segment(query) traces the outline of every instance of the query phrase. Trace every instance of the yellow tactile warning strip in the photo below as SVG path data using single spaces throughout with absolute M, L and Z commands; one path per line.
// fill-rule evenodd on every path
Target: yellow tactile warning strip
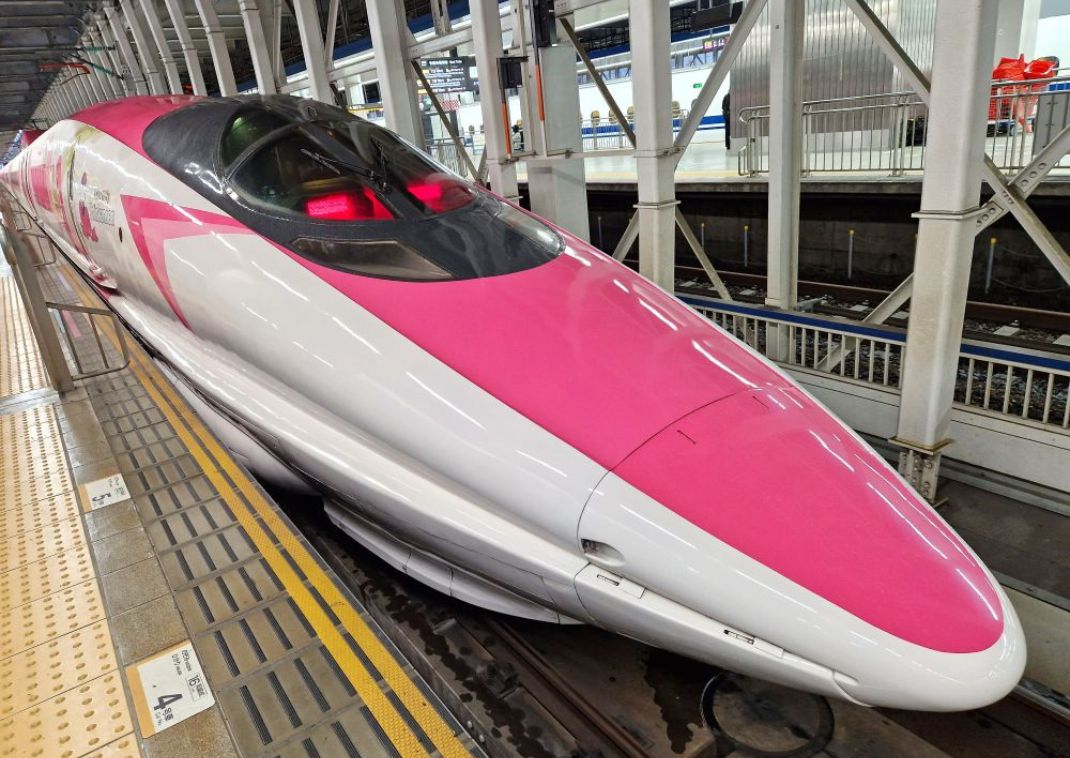
M 292 528 L 288 526 L 245 473 L 234 462 L 139 346 L 132 344 L 130 370 L 175 431 L 290 596 L 304 618 L 332 656 L 398 753 L 406 758 L 431 755 L 409 724 L 407 716 L 425 733 L 439 755 L 449 758 L 468 756 L 469 751 L 361 615 L 330 578 Z M 359 657 L 307 585 L 319 595 L 362 653 Z M 81 294 L 84 304 L 94 298 L 82 280 L 70 274 L 68 281 Z M 388 697 L 367 667 L 366 659 L 376 670 L 396 698 Z M 114 345 L 116 337 L 106 325 L 104 331 Z
M 25 604 L 4 611 L 0 618 L 0 658 L 4 658 L 106 618 L 99 590 L 95 578 L 85 582 L 42 597 Z
M 0 720 L 116 669 L 116 660 L 107 622 L 101 621 L 26 650 L 13 656 L 0 660 L 0 681 L 11 684 L 9 690 L 0 697 Z
M 61 430 L 52 405 L 44 404 L 10 413 L 0 413 L 0 735 L 0 756 L 31 756 L 75 758 L 89 754 L 104 756 L 139 756 L 115 654 L 62 441 Z M 0 398 L 46 387 L 46 378 L 12 276 L 0 274 Z
M 1 260 L 0 265 L 6 272 L 0 274 L 0 343 L 5 346 L 0 361 L 0 399 L 13 395 L 48 387 L 48 378 L 43 366 L 14 277 Z
M 90 580 L 94 577 L 94 569 L 87 544 L 82 544 L 47 559 L 26 564 L 0 574 L 0 611 L 27 603 L 53 593 Z
M 0 722 L 0 756 L 19 755 L 53 758 L 72 758 L 85 755 L 131 734 L 133 730 L 119 673 L 114 671 L 24 710 Z M 135 740 L 131 739 L 131 755 L 139 755 Z

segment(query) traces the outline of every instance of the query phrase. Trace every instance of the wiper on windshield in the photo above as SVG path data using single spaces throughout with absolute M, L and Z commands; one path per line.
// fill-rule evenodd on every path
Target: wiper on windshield
M 367 179 L 375 184 L 381 192 L 388 192 L 390 188 L 386 180 L 385 172 L 381 174 L 358 164 L 341 159 L 331 155 L 311 151 L 302 147 L 301 152 L 311 159 L 335 170 L 341 168 Z

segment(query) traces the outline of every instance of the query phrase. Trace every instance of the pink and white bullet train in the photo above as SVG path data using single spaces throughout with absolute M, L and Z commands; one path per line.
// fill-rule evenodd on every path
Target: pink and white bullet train
M 1023 673 L 1026 653 L 1021 628 L 1006 595 L 969 547 L 866 444 L 777 368 L 658 288 L 577 238 L 449 173 L 393 134 L 330 106 L 287 98 L 141 98 L 98 105 L 56 124 L 3 170 L 3 181 L 175 378 L 179 387 L 253 471 L 266 479 L 328 492 L 332 520 L 394 566 L 446 593 L 493 610 L 548 621 L 589 623 L 738 672 L 866 705 L 953 711 L 983 706 L 1008 694 Z

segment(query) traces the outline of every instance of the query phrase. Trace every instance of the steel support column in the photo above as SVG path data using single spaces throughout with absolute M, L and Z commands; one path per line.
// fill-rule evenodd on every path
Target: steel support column
M 802 55 L 805 4 L 794 0 L 769 0 L 770 30 L 770 83 L 768 211 L 768 280 L 766 304 L 785 309 L 793 309 L 797 301 L 798 255 L 802 132 Z
M 293 0 L 293 8 L 295 15 L 312 98 L 325 103 L 334 104 L 335 98 L 327 74 L 324 40 L 316 0 Z
M 107 80 L 114 78 L 94 66 L 90 66 L 90 83 L 93 89 L 98 102 L 103 102 L 112 99 L 112 91 Z
M 408 51 L 410 41 L 403 10 L 398 0 L 367 0 L 366 6 L 380 92 L 384 106 L 386 126 L 419 147 L 424 144 L 423 130 L 413 72 L 410 65 Z
M 94 16 L 87 24 L 86 29 L 90 44 L 98 49 L 88 55 L 100 66 L 117 74 L 121 73 L 108 51 L 104 49 L 105 45 Z M 124 84 L 121 76 L 114 76 L 99 72 L 101 84 L 105 87 L 110 99 L 122 97 L 125 93 Z
M 472 39 L 476 60 L 477 76 L 480 83 L 480 103 L 484 127 L 484 152 L 490 188 L 499 195 L 515 201 L 519 199 L 516 165 L 511 159 L 511 134 L 506 101 L 501 89 L 498 60 L 503 53 L 501 17 L 498 0 L 470 0 L 470 9 L 472 21 Z
M 132 0 L 120 0 L 120 7 L 133 37 L 137 51 L 151 94 L 156 95 L 166 94 L 168 90 L 158 63 L 158 53 L 149 42 L 134 4 Z
M 239 0 L 239 5 L 257 83 L 258 92 L 263 95 L 276 94 L 278 90 L 274 75 L 266 36 L 264 31 L 263 20 L 256 0 Z
M 231 96 L 237 94 L 237 88 L 227 47 L 225 34 L 221 25 L 212 0 L 195 0 L 199 15 L 205 32 L 215 71 L 220 96 Z
M 78 111 L 88 107 L 96 102 L 92 90 L 89 86 L 88 81 L 89 77 L 88 74 L 77 72 L 72 72 L 70 87 L 74 87 L 75 96 L 78 101 Z
M 633 101 L 635 106 L 636 160 L 638 184 L 639 272 L 670 293 L 674 291 L 676 207 L 678 203 L 675 197 L 672 123 L 671 118 L 670 15 L 669 5 L 663 0 L 630 0 L 630 16 Z
M 110 99 L 110 91 L 106 88 L 104 83 L 101 78 L 104 74 L 94 65 L 87 65 L 89 72 L 87 82 L 93 94 L 94 101 L 101 102 Z M 94 53 L 90 53 L 85 49 L 92 46 L 87 33 L 83 33 L 80 43 L 85 59 L 95 64 L 96 62 Z
M 340 0 L 330 0 L 326 21 L 324 52 L 324 64 L 329 72 L 333 67 L 333 56 L 335 45 L 339 11 L 340 7 Z
M 995 0 L 962 0 L 937 4 L 930 104 L 926 170 L 924 174 L 915 261 L 913 301 L 907 337 L 898 429 L 895 441 L 903 447 L 899 469 L 925 498 L 934 498 L 940 452 L 947 444 L 951 409 L 955 389 L 982 178 L 986 117 L 990 92 L 990 70 L 995 41 L 997 10 Z
M 104 14 L 98 14 L 95 18 L 99 33 L 102 47 L 111 62 L 111 68 L 121 75 L 121 93 L 117 96 L 127 96 L 147 92 L 143 80 L 141 84 L 143 92 L 139 93 L 134 74 L 118 47 L 109 22 Z
M 570 42 L 562 42 L 556 45 L 531 50 L 530 55 L 538 55 L 540 80 L 532 90 L 542 101 L 535 110 L 539 122 L 526 130 L 540 156 L 528 160 L 527 166 L 529 194 L 532 211 L 545 217 L 583 239 L 588 241 L 590 236 L 584 161 L 582 157 L 569 157 L 571 153 L 582 151 L 581 116 L 576 68 L 576 51 Z
M 183 94 L 182 83 L 177 64 L 171 50 L 169 42 L 163 29 L 160 17 L 154 0 L 139 0 L 145 21 L 158 51 L 158 55 L 165 72 L 169 89 L 172 94 Z
M 164 0 L 174 30 L 182 52 L 193 91 L 195 95 L 203 96 L 207 94 L 207 90 L 197 49 L 194 44 L 186 21 L 184 5 L 181 0 Z M 209 36 L 209 44 L 211 44 L 211 36 Z
M 149 89 L 141 68 L 127 37 L 125 28 L 115 8 L 106 3 L 103 7 L 112 38 L 111 43 L 116 45 L 120 53 L 132 80 L 134 92 L 139 95 L 149 94 Z

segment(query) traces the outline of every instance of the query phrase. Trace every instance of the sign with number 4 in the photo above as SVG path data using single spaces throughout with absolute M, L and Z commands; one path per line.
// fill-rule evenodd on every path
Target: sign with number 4
M 127 673 L 142 734 L 147 737 L 166 729 L 214 705 L 215 701 L 206 681 L 198 659 L 191 643 L 187 641 L 127 668 Z

